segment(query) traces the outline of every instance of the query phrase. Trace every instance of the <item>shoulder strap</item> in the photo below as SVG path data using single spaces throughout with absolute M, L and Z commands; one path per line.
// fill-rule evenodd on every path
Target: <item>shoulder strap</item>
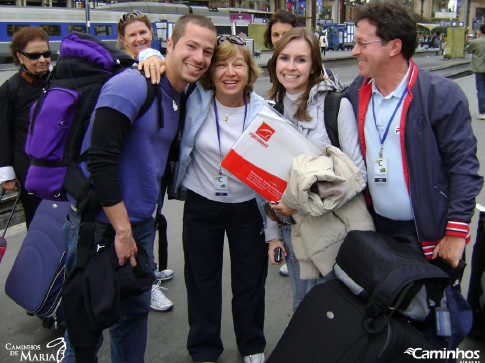
M 272 105 L 273 109 L 277 111 L 279 114 L 283 115 L 284 113 L 284 106 L 283 102 L 277 102 Z
M 324 106 L 324 120 L 327 133 L 333 146 L 340 148 L 338 128 L 338 116 L 340 105 L 341 100 L 344 96 L 338 92 L 333 91 L 331 92 L 327 92 L 325 99 Z
M 189 83 L 188 87 L 186 92 L 182 94 L 181 104 L 181 108 L 179 122 L 178 135 L 179 133 L 180 135 L 183 130 L 185 119 L 186 103 L 188 98 L 195 89 L 196 87 L 196 83 Z
M 143 116 L 151 106 L 156 96 L 158 101 L 157 106 L 159 121 L 160 128 L 163 128 L 164 124 L 163 115 L 163 110 L 161 106 L 162 96 L 159 84 L 152 84 L 150 78 L 145 78 L 147 85 L 147 97 L 143 105 L 140 109 L 138 113 L 137 118 Z M 145 77 L 144 71 L 140 71 L 143 77 Z

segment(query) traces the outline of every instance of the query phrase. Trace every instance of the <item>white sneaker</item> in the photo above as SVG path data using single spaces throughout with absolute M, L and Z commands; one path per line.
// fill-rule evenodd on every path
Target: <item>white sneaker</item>
M 244 363 L 264 363 L 265 361 L 265 357 L 264 353 L 259 353 L 257 354 L 250 355 L 248 356 L 244 356 Z
M 479 113 L 476 118 L 480 120 L 485 120 L 485 114 L 483 114 Z
M 157 271 L 159 270 L 154 271 L 155 278 L 160 281 L 166 281 L 172 279 L 174 276 L 174 271 L 169 269 L 166 269 L 162 271 Z
M 281 266 L 279 271 L 281 275 L 286 276 L 290 275 L 289 274 L 287 265 L 286 263 Z
M 168 311 L 172 309 L 174 305 L 172 301 L 169 300 L 165 295 L 162 290 L 167 290 L 167 289 L 160 286 L 160 280 L 157 284 L 153 284 L 152 286 L 151 293 L 151 302 L 150 306 L 152 310 L 157 311 Z

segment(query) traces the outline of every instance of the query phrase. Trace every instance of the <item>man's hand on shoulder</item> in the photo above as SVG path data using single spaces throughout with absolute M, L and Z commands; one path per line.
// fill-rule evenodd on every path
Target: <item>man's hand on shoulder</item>
M 139 71 L 144 70 L 146 78 L 151 78 L 153 84 L 159 84 L 160 82 L 161 75 L 165 73 L 165 59 L 160 52 L 150 48 L 144 50 L 138 55 L 139 63 L 138 67 Z
M 433 252 L 433 256 L 432 259 L 435 259 L 439 257 L 448 263 L 454 268 L 456 268 L 461 258 L 462 258 L 466 243 L 465 242 L 465 238 L 453 236 L 445 236 L 436 247 Z

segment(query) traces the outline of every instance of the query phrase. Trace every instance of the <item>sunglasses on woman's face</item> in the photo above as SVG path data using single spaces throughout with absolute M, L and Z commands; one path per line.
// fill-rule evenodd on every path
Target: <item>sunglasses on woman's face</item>
M 239 36 L 235 35 L 221 35 L 217 37 L 217 46 L 221 44 L 223 42 L 227 40 L 234 44 L 242 46 L 245 46 L 246 44 L 243 38 Z
M 136 10 L 122 15 L 120 18 L 120 24 L 123 24 L 130 20 L 132 18 L 136 18 L 141 17 L 145 15 L 143 12 Z
M 50 58 L 52 53 L 50 50 L 49 51 L 43 52 L 42 53 L 36 52 L 29 53 L 21 51 L 19 53 L 31 60 L 37 60 L 42 56 L 45 58 Z

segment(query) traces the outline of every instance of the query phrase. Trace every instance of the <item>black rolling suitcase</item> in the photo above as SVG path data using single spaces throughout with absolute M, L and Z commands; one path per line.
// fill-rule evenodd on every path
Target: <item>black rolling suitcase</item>
M 422 358 L 427 352 L 441 350 L 403 317 L 397 314 L 391 316 L 383 315 L 373 319 L 366 318 L 366 304 L 356 296 L 339 280 L 332 280 L 323 284 L 315 286 L 307 295 L 297 309 L 283 335 L 266 363 L 314 363 L 323 362 L 327 363 L 340 362 L 344 363 L 361 362 L 411 362 L 416 363 L 417 359 Z M 426 362 L 444 362 L 444 360 L 426 358 Z

